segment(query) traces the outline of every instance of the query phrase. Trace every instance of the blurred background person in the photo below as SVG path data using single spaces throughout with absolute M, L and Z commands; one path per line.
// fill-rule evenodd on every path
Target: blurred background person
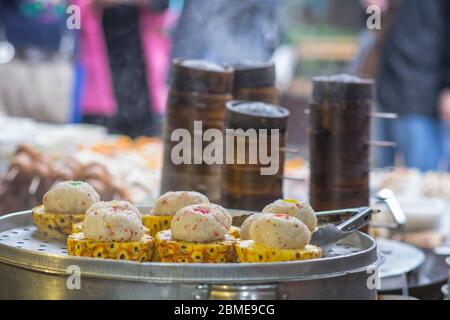
M 424 1 L 418 0 L 408 0 L 401 3 L 387 38 L 381 57 L 381 62 L 377 80 L 377 93 L 379 109 L 385 112 L 393 112 L 399 115 L 398 119 L 391 121 L 383 121 L 379 133 L 382 139 L 396 141 L 397 147 L 393 150 L 379 150 L 379 161 L 382 166 L 393 165 L 395 153 L 402 155 L 405 166 L 417 168 L 423 171 L 442 169 L 448 169 L 448 155 L 445 150 L 445 142 L 447 136 L 443 127 L 443 120 L 450 123 L 450 98 L 449 94 L 450 80 L 450 71 L 449 66 L 450 52 L 449 48 L 450 38 L 450 3 L 445 0 Z
M 112 133 L 118 133 L 135 137 L 141 135 L 154 135 L 159 133 L 165 106 L 167 69 L 169 64 L 170 42 L 166 29 L 170 20 L 167 15 L 168 0 L 77 0 L 73 2 L 81 7 L 81 28 L 79 36 L 79 70 L 78 75 L 81 80 L 80 100 L 83 122 L 105 125 Z
M 267 61 L 272 57 L 273 52 L 280 42 L 279 13 L 282 2 L 281 0 L 210 0 L 206 2 L 202 0 L 185 0 L 174 38 L 173 58 L 203 59 L 218 63 L 236 63 L 244 60 Z
M 67 2 L 63 0 L 0 0 L 0 104 L 6 113 L 13 116 L 28 117 L 43 121 L 54 122 L 65 122 L 69 120 L 72 104 L 72 72 L 71 55 L 73 51 L 74 43 L 73 35 L 66 28 L 66 12 Z
M 358 53 L 350 63 L 349 66 L 349 72 L 362 77 L 376 79 L 379 73 L 381 56 L 386 42 L 386 39 L 391 29 L 392 23 L 395 18 L 398 8 L 402 0 L 360 0 L 360 3 L 363 10 L 362 30 L 358 37 Z M 381 29 L 368 30 L 366 23 L 369 16 L 367 12 L 367 8 L 374 5 L 380 7 L 381 17 Z

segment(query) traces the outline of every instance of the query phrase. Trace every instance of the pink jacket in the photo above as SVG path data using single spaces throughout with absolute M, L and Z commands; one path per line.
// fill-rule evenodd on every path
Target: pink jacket
M 117 106 L 113 88 L 109 65 L 108 56 L 101 23 L 101 12 L 92 8 L 90 0 L 73 0 L 74 4 L 79 6 L 81 10 L 81 28 L 79 37 L 80 55 L 80 62 L 83 66 L 85 71 L 85 82 L 81 100 L 84 115 L 94 115 L 111 116 L 115 114 Z M 148 88 L 154 112 L 160 114 L 164 112 L 167 93 L 167 88 L 165 83 L 166 75 L 169 65 L 171 41 L 165 31 L 171 21 L 167 11 L 161 14 L 157 14 L 146 8 L 141 8 L 139 13 L 140 33 L 144 51 L 143 55 L 147 70 Z

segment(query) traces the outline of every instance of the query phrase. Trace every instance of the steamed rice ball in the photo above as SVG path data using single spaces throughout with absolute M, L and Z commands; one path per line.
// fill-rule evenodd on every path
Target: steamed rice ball
M 263 209 L 262 213 L 283 214 L 287 214 L 291 216 L 295 217 L 304 223 L 308 228 L 312 232 L 316 230 L 317 226 L 317 218 L 315 213 L 312 207 L 308 203 L 295 200 L 282 200 L 280 199 L 268 205 Z
M 57 213 L 74 214 L 84 213 L 96 202 L 100 201 L 100 197 L 99 195 L 92 186 L 85 182 L 79 181 L 67 181 L 58 183 L 49 190 L 43 197 L 43 203 L 44 207 L 47 212 Z
M 159 197 L 155 204 L 153 211 L 153 215 L 164 216 L 172 216 L 176 214 L 179 210 L 187 206 L 197 204 L 210 204 L 209 199 L 204 195 L 198 192 L 188 191 L 176 191 L 178 192 L 169 191 Z
M 282 249 L 302 249 L 306 247 L 309 242 L 311 237 L 311 233 L 305 224 L 295 217 L 284 214 L 262 214 L 257 216 L 251 225 L 249 231 L 251 240 L 258 244 L 271 248 Z
M 179 241 L 194 242 L 206 243 L 225 239 L 225 236 L 231 225 L 231 217 L 225 209 L 217 205 L 211 204 L 198 204 L 185 207 L 179 210 L 174 217 L 171 224 L 171 228 L 172 238 Z
M 258 214 L 254 214 L 245 219 L 242 225 L 241 224 L 240 235 L 240 239 L 243 240 L 250 240 L 250 234 L 249 232 L 251 224 L 262 214 L 260 213 L 256 213 Z
M 87 210 L 85 220 L 83 224 L 83 233 L 87 239 L 98 241 L 113 241 L 122 242 L 137 241 L 142 238 L 145 232 L 145 228 L 142 223 L 141 215 L 136 207 L 124 201 L 111 201 L 109 202 L 102 202 L 94 205 Z

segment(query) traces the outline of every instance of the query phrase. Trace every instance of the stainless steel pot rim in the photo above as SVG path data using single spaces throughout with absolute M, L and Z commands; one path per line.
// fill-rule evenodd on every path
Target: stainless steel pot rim
M 200 264 L 156 263 L 143 263 L 76 257 L 45 253 L 37 251 L 14 247 L 0 242 L 0 262 L 40 272 L 63 275 L 67 275 L 67 271 L 70 266 L 76 266 L 80 268 L 81 276 L 98 278 L 148 282 L 173 283 L 220 283 L 224 284 L 239 283 L 259 283 L 278 282 L 298 280 L 308 280 L 335 277 L 355 272 L 368 271 L 376 268 L 383 262 L 383 258 L 377 253 L 377 247 L 374 239 L 367 235 L 360 233 L 355 233 L 342 241 L 340 245 L 344 247 L 358 248 L 358 252 L 353 252 L 342 256 L 330 257 L 314 260 L 277 263 Z M 4 216 L 0 218 L 0 233 L 19 228 L 31 229 L 31 211 L 25 211 Z

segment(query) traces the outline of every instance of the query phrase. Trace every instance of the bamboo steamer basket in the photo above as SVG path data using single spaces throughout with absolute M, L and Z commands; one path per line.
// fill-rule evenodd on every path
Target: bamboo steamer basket
M 272 146 L 269 142 L 267 148 L 269 154 L 278 154 L 278 160 L 270 165 L 279 167 L 277 171 L 274 175 L 261 175 L 261 168 L 267 167 L 260 162 L 259 157 L 256 157 L 257 163 L 253 164 L 250 163 L 250 144 L 258 145 L 262 136 L 257 136 L 255 140 L 245 139 L 245 163 L 240 165 L 237 161 L 238 153 L 237 138 L 234 142 L 234 163 L 223 165 L 222 194 L 222 204 L 227 207 L 232 208 L 237 208 L 249 210 L 262 210 L 265 205 L 282 197 L 282 181 L 284 162 L 284 152 L 282 152 L 285 145 L 287 122 L 289 115 L 289 111 L 282 107 L 260 102 L 238 101 L 227 102 L 227 108 L 225 120 L 225 125 L 226 129 L 254 129 L 258 132 L 261 129 L 267 129 L 267 140 L 270 141 L 270 129 L 279 129 L 279 147 Z
M 194 132 L 194 121 L 202 121 L 202 130 L 213 128 L 223 130 L 226 102 L 232 100 L 232 93 L 234 72 L 231 67 L 226 67 L 200 60 L 174 60 L 172 65 L 171 84 L 169 93 L 166 120 L 163 138 L 164 144 L 164 150 L 161 192 L 187 190 L 194 190 L 205 194 L 213 202 L 220 202 L 220 189 L 221 171 L 220 164 L 208 165 L 203 162 L 195 165 L 193 151 L 190 163 L 176 164 L 172 161 L 171 151 L 178 141 L 171 141 L 171 134 L 178 129 L 187 129 L 192 138 L 192 150 L 194 138 L 201 138 L 201 132 Z
M 370 167 L 369 163 L 370 153 L 369 143 L 370 133 L 370 123 L 373 100 L 373 81 L 344 75 L 327 77 L 318 77 L 313 79 L 314 86 L 312 100 L 310 106 L 310 160 L 311 164 L 310 197 L 311 205 L 317 210 L 328 210 L 332 208 L 339 208 L 365 206 L 369 205 L 369 177 Z
M 262 63 L 258 62 L 244 62 L 242 63 L 233 65 L 235 72 L 233 95 L 235 100 L 260 101 L 275 105 L 278 104 L 278 92 L 275 86 L 275 65 L 271 62 L 266 62 Z

